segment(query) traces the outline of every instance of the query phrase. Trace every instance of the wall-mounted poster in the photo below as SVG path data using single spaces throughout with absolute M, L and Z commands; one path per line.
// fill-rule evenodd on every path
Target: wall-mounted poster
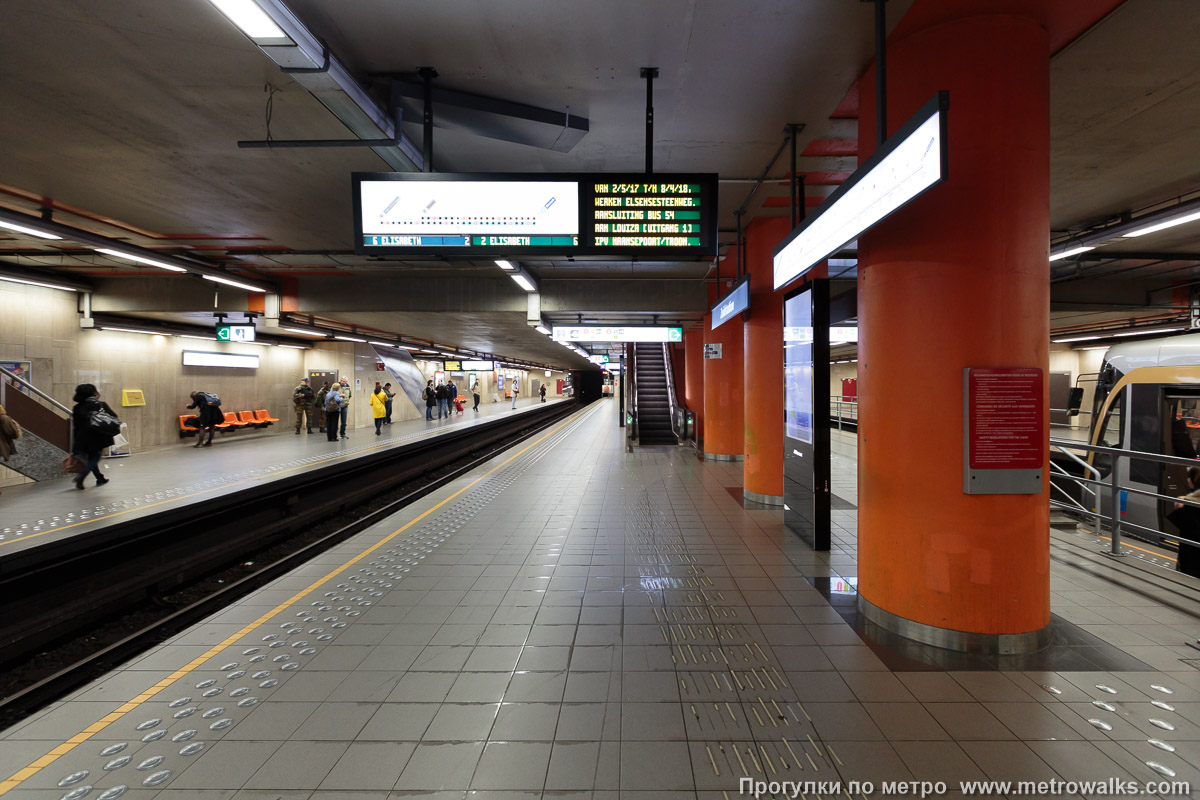
M 498 375 L 497 378 L 497 390 L 503 392 L 505 387 L 505 375 Z
M 32 361 L 0 361 L 0 367 L 7 371 L 24 380 L 32 383 Z M 28 395 L 29 390 L 23 386 L 18 389 Z

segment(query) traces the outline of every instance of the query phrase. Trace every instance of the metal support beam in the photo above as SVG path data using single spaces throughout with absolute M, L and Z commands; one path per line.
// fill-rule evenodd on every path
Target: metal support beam
M 886 66 L 886 0 L 874 0 L 875 14 L 876 88 L 876 117 L 877 147 L 881 147 L 887 138 Z
M 742 220 L 743 210 L 740 209 L 735 212 L 737 221 L 736 258 L 737 279 L 740 280 L 743 273 L 742 250 L 743 237 L 742 226 Z M 718 294 L 722 293 L 718 287 Z
M 790 123 L 784 128 L 790 143 L 790 167 L 789 171 L 790 179 L 790 201 L 789 205 L 790 211 L 790 227 L 795 228 L 804 217 L 803 178 L 797 174 L 797 142 L 799 133 L 804 129 L 803 124 Z
M 647 93 L 646 106 L 646 136 L 645 171 L 648 175 L 653 172 L 653 146 L 654 138 L 653 134 L 654 122 L 653 93 L 653 82 L 659 75 L 659 68 L 653 67 L 642 67 L 639 75 L 646 80 Z
M 432 80 L 438 76 L 436 69 L 429 67 L 420 67 L 417 74 L 423 79 L 424 87 L 423 134 L 423 164 L 425 172 L 433 172 L 433 101 Z

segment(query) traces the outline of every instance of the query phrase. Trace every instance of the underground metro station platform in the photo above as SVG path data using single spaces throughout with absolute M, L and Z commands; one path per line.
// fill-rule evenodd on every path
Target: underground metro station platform
M 787 0 L 333 3 L 326 0 L 9 1 L 0 30 L 0 488 L 0 799 L 95 800 L 717 800 L 775 798 L 1200 796 L 1200 175 L 1196 171 L 1200 18 L 1188 0 Z

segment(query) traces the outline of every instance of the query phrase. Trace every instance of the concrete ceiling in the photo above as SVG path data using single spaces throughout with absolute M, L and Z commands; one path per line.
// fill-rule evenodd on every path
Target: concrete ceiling
M 264 137 L 266 84 L 275 86 L 271 132 L 278 138 L 346 138 L 349 132 L 315 98 L 284 74 L 205 0 L 94 2 L 83 0 L 6 0 L 0 34 L 0 205 L 32 213 L 51 205 L 57 219 L 149 247 L 179 249 L 271 275 L 335 276 L 368 284 L 373 277 L 494 276 L 491 262 L 400 261 L 351 255 L 350 171 L 386 169 L 378 156 L 361 149 L 239 150 L 237 139 Z M 354 0 L 287 0 L 289 6 L 381 98 L 386 84 L 368 76 L 436 66 L 441 86 L 587 115 L 592 129 L 569 154 L 438 130 L 434 144 L 438 168 L 489 171 L 639 171 L 644 161 L 642 66 L 657 66 L 655 169 L 717 172 L 728 182 L 758 175 L 778 146 L 785 122 L 806 122 L 800 149 L 830 140 L 854 143 L 857 121 L 829 118 L 872 56 L 871 5 L 847 0 L 757 0 L 752 4 L 705 0 L 623 0 L 567 6 L 547 0 Z M 1193 0 L 1126 0 L 1112 14 L 1053 57 L 1051 64 L 1052 225 L 1056 231 L 1075 230 L 1200 189 L 1200 19 Z M 1158 276 L 1164 280 L 1197 279 L 1197 261 L 1107 257 L 1133 247 L 1175 254 L 1200 253 L 1198 233 L 1182 228 L 1097 251 L 1097 257 L 1052 265 L 1057 281 Z M 488 341 L 515 348 L 512 357 L 538 358 L 523 317 L 511 313 L 489 320 L 489 330 L 450 315 L 414 316 L 408 312 L 388 318 L 397 331 L 480 348 Z M 102 274 L 145 275 L 143 268 L 36 240 L 0 236 L 0 255 L 30 265 Z M 702 278 L 707 263 L 552 262 L 530 267 L 540 278 Z M 853 149 L 815 147 L 799 168 L 826 176 L 808 191 L 826 194 L 856 162 Z M 751 183 L 723 182 L 720 227 L 729 230 Z M 780 214 L 784 186 L 768 181 L 751 205 L 752 213 Z M 897 24 L 912 0 L 891 0 L 888 21 Z

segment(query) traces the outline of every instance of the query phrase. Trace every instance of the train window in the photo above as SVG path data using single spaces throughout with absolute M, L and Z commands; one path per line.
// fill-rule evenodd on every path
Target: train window
M 1130 439 L 1129 450 L 1158 454 L 1162 452 L 1162 425 L 1160 419 L 1160 403 L 1161 387 L 1154 384 L 1139 384 L 1131 387 L 1130 394 L 1129 417 Z M 1135 459 L 1130 458 L 1129 477 L 1131 481 L 1157 487 L 1159 482 L 1160 466 L 1158 462 Z

